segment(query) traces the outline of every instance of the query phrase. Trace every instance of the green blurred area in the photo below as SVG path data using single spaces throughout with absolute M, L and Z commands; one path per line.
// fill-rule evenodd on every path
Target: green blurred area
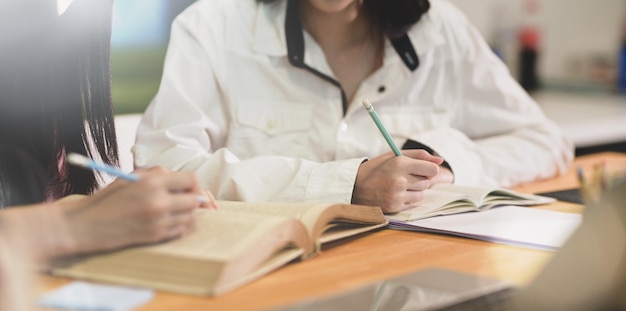
M 148 46 L 139 48 L 136 47 L 127 49 L 113 49 L 111 53 L 111 69 L 113 98 L 115 114 L 142 113 L 146 108 L 157 91 L 160 82 L 166 50 L 166 46 Z

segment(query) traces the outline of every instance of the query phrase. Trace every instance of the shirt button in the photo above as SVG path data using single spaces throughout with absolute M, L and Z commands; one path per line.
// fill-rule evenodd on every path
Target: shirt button
M 382 93 L 385 92 L 386 88 L 384 85 L 380 85 L 382 86 L 379 86 L 378 91 L 378 93 Z
M 267 130 L 273 130 L 276 126 L 276 122 L 277 124 L 276 120 L 267 120 L 266 125 Z
M 345 132 L 347 131 L 349 126 L 348 125 L 347 123 L 343 122 L 341 122 L 340 125 L 340 131 Z

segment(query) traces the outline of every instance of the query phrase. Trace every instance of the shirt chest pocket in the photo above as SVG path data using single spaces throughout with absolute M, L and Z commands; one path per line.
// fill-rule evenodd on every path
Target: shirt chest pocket
M 393 137 L 402 138 L 410 138 L 419 133 L 439 128 L 450 127 L 451 117 L 446 109 L 433 108 L 431 109 L 406 107 L 382 107 L 378 112 L 380 119 Z
M 302 156 L 309 141 L 308 134 L 312 124 L 312 105 L 291 104 L 287 103 L 280 105 L 275 104 L 259 106 L 258 102 L 253 106 L 240 107 L 236 113 L 235 120 L 231 126 L 229 148 L 241 158 L 247 158 L 262 155 Z

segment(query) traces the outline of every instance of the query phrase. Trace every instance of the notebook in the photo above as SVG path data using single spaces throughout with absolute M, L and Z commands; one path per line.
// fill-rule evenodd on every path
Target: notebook
M 322 297 L 285 307 L 278 310 L 300 310 L 304 311 L 331 310 L 515 310 L 626 310 L 626 180 L 622 180 L 606 192 L 599 203 L 586 207 L 581 224 L 533 282 L 525 287 L 521 288 L 502 281 L 445 269 L 431 268 L 362 287 L 352 291 L 327 297 Z
M 501 206 L 492 208 L 487 212 L 470 212 L 429 218 L 406 222 L 400 222 L 390 221 L 389 228 L 393 229 L 443 234 L 463 237 L 496 243 L 513 245 L 523 247 L 554 251 L 559 249 L 567 240 L 580 224 L 582 219 L 581 214 L 561 212 L 544 209 L 515 206 Z

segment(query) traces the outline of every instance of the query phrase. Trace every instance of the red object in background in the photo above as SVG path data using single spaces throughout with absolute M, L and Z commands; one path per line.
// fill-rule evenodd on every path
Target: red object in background
M 520 31 L 519 38 L 520 43 L 522 48 L 530 49 L 537 51 L 539 47 L 540 39 L 539 31 L 533 27 L 525 27 Z
M 519 38 L 520 43 L 522 48 L 526 48 L 534 50 L 538 50 L 540 41 L 540 31 L 534 23 L 530 23 L 532 24 L 527 24 L 520 29 Z M 536 17 L 538 13 L 540 8 L 540 4 L 538 0 L 524 0 L 524 8 L 527 18 L 531 18 L 534 16 Z
M 528 20 L 522 28 L 520 28 L 518 35 L 520 53 L 519 70 L 519 81 L 521 85 L 526 91 L 531 92 L 540 88 L 540 81 L 537 70 L 537 66 L 539 57 L 540 39 L 540 30 L 536 24 L 532 22 L 536 17 L 540 7 L 540 2 L 537 0 L 525 0 L 523 3 L 526 16 Z

